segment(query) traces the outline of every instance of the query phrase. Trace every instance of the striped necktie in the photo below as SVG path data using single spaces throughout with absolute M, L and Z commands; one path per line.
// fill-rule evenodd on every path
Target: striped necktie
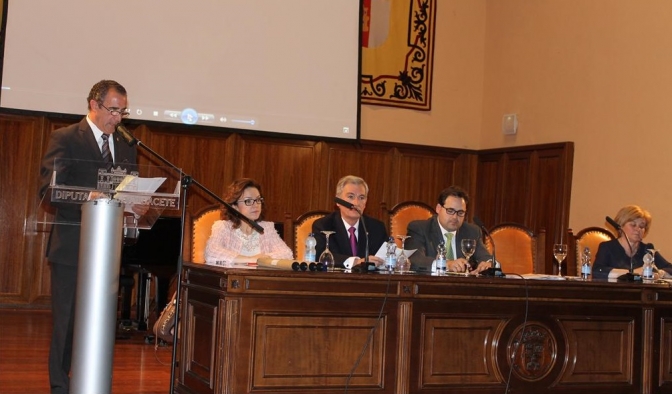
M 109 146 L 109 140 L 108 142 L 109 135 L 103 133 L 102 136 L 103 142 L 101 151 L 103 159 L 103 161 L 107 170 L 111 169 L 113 165 L 113 160 L 111 152 Z
M 453 233 L 448 232 L 445 234 L 446 240 L 446 260 L 450 261 L 455 259 L 454 256 L 452 245 Z

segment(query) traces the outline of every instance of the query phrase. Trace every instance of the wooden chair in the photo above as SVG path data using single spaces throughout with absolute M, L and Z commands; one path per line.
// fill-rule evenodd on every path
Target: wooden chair
M 600 243 L 614 239 L 615 235 L 610 230 L 600 227 L 595 226 L 585 228 L 574 234 L 572 229 L 568 229 L 568 245 L 567 268 L 567 272 L 579 276 L 581 273 L 581 266 L 580 264 L 584 249 L 588 247 L 591 253 L 591 266 L 594 262 L 596 253 Z
M 305 212 L 297 218 L 293 223 L 294 241 L 294 257 L 299 260 L 303 259 L 305 248 L 305 239 L 312 230 L 312 225 L 314 221 L 327 215 L 332 212 L 320 210 Z
M 519 274 L 538 273 L 543 273 L 544 260 L 545 230 L 542 229 L 536 236 L 533 231 L 522 225 L 514 223 L 503 223 L 493 227 L 490 231 L 492 237 L 495 244 L 495 257 L 500 264 L 504 273 L 515 273 Z M 492 253 L 493 249 L 489 238 L 486 237 L 485 246 Z
M 414 201 L 406 201 L 395 205 L 389 212 L 389 234 L 394 237 L 398 247 L 401 247 L 401 240 L 395 238 L 398 235 L 407 235 L 407 227 L 410 222 L 416 220 L 423 220 L 432 217 L 436 212 L 432 207 L 422 202 Z
M 204 254 L 207 241 L 211 235 L 212 227 L 215 222 L 224 218 L 224 211 L 220 205 L 212 205 L 202 209 L 196 214 L 195 214 L 192 222 L 191 243 L 191 261 L 194 263 L 205 263 L 205 259 Z

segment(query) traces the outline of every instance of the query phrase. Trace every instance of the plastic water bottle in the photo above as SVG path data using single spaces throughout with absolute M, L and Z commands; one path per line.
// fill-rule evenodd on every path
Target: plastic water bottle
M 586 280 L 589 279 L 592 273 L 592 268 L 590 263 L 591 257 L 591 253 L 589 247 L 585 247 L 583 253 L 582 257 L 581 274 L 582 279 Z
M 445 243 L 441 242 L 437 247 L 436 268 L 437 274 L 441 276 L 441 275 L 445 275 L 447 267 L 446 256 L 446 250 Z
M 642 278 L 645 279 L 652 279 L 654 278 L 653 273 L 653 267 L 654 257 L 649 251 L 643 258 L 643 265 Z
M 385 264 L 386 270 L 390 273 L 394 272 L 397 265 L 396 247 L 396 243 L 394 241 L 393 237 L 389 237 L 386 247 L 387 251 L 386 250 Z
M 306 237 L 305 244 L 305 248 L 303 260 L 306 262 L 316 262 L 316 240 L 312 232 Z

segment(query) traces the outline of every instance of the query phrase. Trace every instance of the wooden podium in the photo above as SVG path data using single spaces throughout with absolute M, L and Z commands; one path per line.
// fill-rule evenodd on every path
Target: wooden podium
M 203 393 L 316 393 L 335 394 L 346 393 L 504 393 L 507 386 L 514 393 L 672 393 L 672 291 L 667 284 L 637 284 L 563 280 L 536 280 L 416 275 L 363 274 L 230 269 L 185 263 L 178 379 L 175 392 L 184 394 Z

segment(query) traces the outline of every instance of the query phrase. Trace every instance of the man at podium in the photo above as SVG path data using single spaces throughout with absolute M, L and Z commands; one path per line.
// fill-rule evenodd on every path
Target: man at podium
M 92 87 L 87 98 L 88 114 L 78 123 L 51 132 L 47 149 L 41 163 L 40 176 L 40 199 L 47 193 L 55 167 L 55 162 L 71 160 L 78 163 L 77 169 L 58 172 L 57 179 L 58 184 L 90 187 L 95 189 L 99 171 L 111 170 L 112 166 L 130 171 L 136 168 L 137 160 L 137 151 L 135 146 L 131 146 L 115 133 L 115 127 L 125 117 L 129 115 L 127 93 L 123 86 L 113 80 L 102 80 Z M 52 394 L 65 394 L 69 392 L 71 362 L 73 345 L 73 335 L 80 234 L 80 226 L 63 223 L 81 223 L 81 204 L 64 204 L 57 206 L 55 214 L 55 223 L 51 229 L 46 255 L 51 267 L 51 285 L 53 326 L 49 358 L 49 375 Z

